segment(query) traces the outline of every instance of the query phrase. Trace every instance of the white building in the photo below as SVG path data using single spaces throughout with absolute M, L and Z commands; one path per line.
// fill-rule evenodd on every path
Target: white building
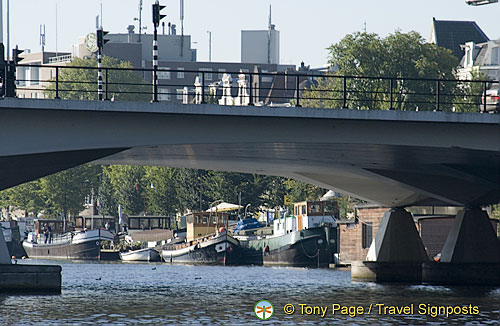
M 280 34 L 278 30 L 274 29 L 274 25 L 271 25 L 271 30 L 245 30 L 241 31 L 241 62 L 244 63 L 273 64 L 279 64 L 280 52 Z
M 464 55 L 461 61 L 461 65 L 457 72 L 457 77 L 460 79 L 472 79 L 472 75 L 473 71 L 484 73 L 492 80 L 500 80 L 500 39 L 497 40 L 492 40 L 483 43 L 477 44 L 473 42 L 468 42 L 463 45 Z

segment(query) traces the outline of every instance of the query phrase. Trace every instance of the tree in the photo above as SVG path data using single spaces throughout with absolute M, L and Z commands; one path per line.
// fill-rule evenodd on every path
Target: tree
M 412 79 L 454 79 L 455 69 L 458 65 L 458 61 L 449 50 L 425 43 L 424 39 L 416 32 L 403 33 L 398 31 L 383 39 L 375 34 L 358 32 L 345 36 L 339 43 L 331 45 L 328 49 L 330 53 L 329 64 L 337 69 L 336 73 L 320 79 L 317 85 L 303 93 L 304 106 L 342 108 L 344 98 L 344 76 L 350 76 L 346 80 L 347 107 L 363 109 L 387 109 L 392 108 L 402 110 L 414 109 L 417 107 L 421 110 L 431 110 L 435 108 L 435 95 L 437 91 L 437 82 L 433 80 L 425 81 Z M 439 83 L 442 102 L 450 102 L 455 95 L 456 83 Z M 391 77 L 392 78 L 393 102 L 390 97 Z M 445 105 L 441 108 L 451 110 L 451 105 Z M 408 78 L 403 81 L 397 78 Z
M 83 209 L 85 197 L 89 195 L 94 187 L 97 187 L 100 170 L 100 166 L 82 165 L 77 167 L 56 173 L 40 179 L 40 194 L 45 200 L 47 209 L 54 212 L 65 220 L 70 215 L 76 215 Z
M 120 61 L 112 57 L 102 56 L 102 68 L 110 68 L 107 73 L 103 69 L 103 83 L 108 83 L 108 99 L 113 99 L 123 101 L 149 101 L 151 98 L 152 86 L 144 81 L 139 72 L 131 70 L 119 70 L 113 68 L 131 69 L 133 68 L 130 62 L 126 61 Z M 98 100 L 98 87 L 97 83 L 98 77 L 98 73 L 97 69 L 89 69 L 84 67 L 97 68 L 97 59 L 93 57 L 88 59 L 75 58 L 72 62 L 68 64 L 68 67 L 83 67 L 81 68 L 63 68 L 59 70 L 59 97 L 63 99 Z M 56 83 L 54 78 L 46 92 L 49 98 L 55 98 Z M 103 86 L 105 92 L 107 86 Z
M 107 176 L 104 178 L 109 178 L 109 181 L 113 190 L 113 195 L 115 202 L 122 205 L 124 215 L 125 214 L 134 215 L 136 214 L 145 213 L 146 205 L 145 199 L 146 185 L 143 179 L 145 172 L 144 167 L 140 166 L 124 166 L 112 165 L 103 168 L 103 172 Z

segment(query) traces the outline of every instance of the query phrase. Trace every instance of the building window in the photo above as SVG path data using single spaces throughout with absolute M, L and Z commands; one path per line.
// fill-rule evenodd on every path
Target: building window
M 492 65 L 496 65 L 499 64 L 499 47 L 494 47 L 496 48 L 492 48 L 491 57 L 491 63 Z
M 171 72 L 170 72 L 168 67 L 161 67 L 163 68 L 159 68 L 158 73 L 158 79 L 170 79 L 171 77 Z
M 184 77 L 184 68 L 180 67 L 178 68 L 176 69 L 178 69 L 177 76 L 178 79 L 183 79 Z
M 226 71 L 226 69 L 218 69 L 218 80 L 222 80 L 223 76 L 223 75 Z
M 212 79 L 212 68 L 200 68 L 199 71 L 205 72 L 205 82 L 207 81 L 211 81 Z M 200 80 L 201 81 L 202 79 L 202 73 L 199 74 Z
M 158 100 L 161 101 L 170 101 L 170 90 L 167 88 L 158 88 Z
M 370 222 L 366 222 L 368 223 L 362 223 L 362 248 L 365 249 L 370 247 L 372 240 L 372 223 Z

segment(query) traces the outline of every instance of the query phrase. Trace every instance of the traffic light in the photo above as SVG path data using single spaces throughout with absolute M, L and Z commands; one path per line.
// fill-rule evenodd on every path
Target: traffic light
M 153 5 L 153 22 L 155 27 L 158 27 L 160 22 L 166 15 L 162 15 L 161 16 L 160 11 L 166 7 L 159 4 L 158 1 L 154 4 Z
M 22 58 L 21 58 L 18 56 L 24 52 L 24 50 L 19 50 L 17 46 L 12 51 L 13 64 L 15 65 L 22 60 L 24 59 Z
M 109 40 L 103 38 L 110 32 L 102 30 L 102 28 L 100 28 L 99 30 L 98 28 L 96 35 L 97 33 L 97 44 L 98 48 L 102 49 L 107 42 L 109 42 Z
M 18 56 L 24 52 L 24 50 L 19 50 L 17 46 L 12 50 L 12 61 L 9 62 L 6 68 L 4 75 L 2 79 L 2 85 L 4 89 L 4 93 L 6 97 L 16 97 L 16 65 L 23 59 Z

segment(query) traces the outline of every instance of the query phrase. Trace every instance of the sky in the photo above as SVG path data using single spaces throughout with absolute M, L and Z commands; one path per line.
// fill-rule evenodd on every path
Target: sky
M 500 38 L 500 26 L 498 22 L 500 15 L 500 3 L 475 7 L 466 5 L 465 0 L 343 0 L 196 0 L 184 0 L 185 6 L 184 34 L 192 36 L 193 48 L 198 48 L 198 61 L 208 61 L 209 43 L 208 31 L 212 31 L 212 61 L 239 62 L 241 55 L 241 29 L 267 29 L 270 3 L 272 7 L 272 22 L 280 32 L 280 63 L 299 65 L 302 61 L 313 67 L 324 66 L 328 60 L 328 47 L 339 41 L 347 34 L 364 30 L 384 37 L 399 29 L 403 32 L 417 31 L 427 40 L 430 35 L 432 17 L 441 20 L 465 20 L 476 21 L 490 39 Z M 18 45 L 20 49 L 29 49 L 33 52 L 40 52 L 40 24 L 46 24 L 46 51 L 59 51 L 70 52 L 79 37 L 95 31 L 95 21 L 102 5 L 104 30 L 114 33 L 126 33 L 128 25 L 137 23 L 139 0 L 10 0 L 10 47 Z M 175 23 L 180 34 L 180 0 L 159 0 L 166 8 L 161 12 L 167 15 L 164 21 Z M 154 0 L 143 0 L 143 25 L 148 33 L 152 33 L 151 8 Z M 4 22 L 6 26 L 6 0 L 3 0 Z M 4 27 L 4 43 L 6 43 L 6 27 Z

